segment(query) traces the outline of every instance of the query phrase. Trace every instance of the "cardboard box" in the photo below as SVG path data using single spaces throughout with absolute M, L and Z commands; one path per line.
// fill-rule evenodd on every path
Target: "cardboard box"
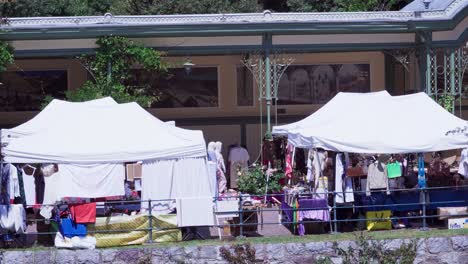
M 448 229 L 468 229 L 468 218 L 452 218 L 448 220 Z
M 142 175 L 142 164 L 140 163 L 133 163 L 131 164 L 127 164 L 126 167 L 126 171 L 127 181 L 134 181 L 134 179 L 141 179 Z

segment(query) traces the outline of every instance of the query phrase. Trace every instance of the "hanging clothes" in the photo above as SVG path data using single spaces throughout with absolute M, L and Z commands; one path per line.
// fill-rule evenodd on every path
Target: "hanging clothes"
M 1 228 L 18 233 L 24 233 L 26 229 L 26 213 L 24 208 L 22 204 L 14 204 L 10 205 L 0 205 L 0 224 Z
M 290 179 L 294 176 L 293 175 L 292 158 L 294 150 L 294 147 L 290 144 L 288 144 L 286 148 L 285 163 L 285 176 L 289 179 Z
M 15 197 L 20 197 L 20 190 L 19 183 L 18 172 L 17 168 L 13 165 L 11 164 L 6 165 L 9 166 L 9 191 L 10 203 L 14 203 L 13 202 L 15 199 Z
M 335 190 L 336 194 L 335 199 L 336 203 L 354 203 L 354 192 L 351 178 L 346 176 L 346 169 L 349 164 L 349 159 L 347 156 L 347 152 L 344 156 L 341 152 L 336 155 L 335 170 Z
M 312 164 L 314 177 L 314 184 L 315 188 L 319 188 L 319 178 L 324 175 L 323 174 L 324 169 L 325 171 L 326 161 L 326 156 L 325 152 L 321 151 L 313 150 L 313 160 Z
M 307 164 L 307 168 L 306 181 L 308 182 L 312 182 L 314 180 L 313 176 L 313 167 L 312 162 L 313 164 L 313 158 L 314 152 L 311 148 L 308 152 Z
M 230 170 L 229 175 L 230 173 L 230 178 L 231 188 L 237 188 L 238 174 L 238 169 L 243 170 L 247 168 L 248 167 L 248 163 L 250 159 L 249 155 L 246 149 L 240 146 L 236 146 L 232 148 L 231 148 L 229 152 L 228 159 Z
M 96 221 L 96 204 L 94 201 L 93 203 L 75 204 L 69 206 L 71 215 L 74 222 L 78 224 L 82 224 L 95 223 Z
M 218 141 L 218 142 L 215 143 L 215 150 L 217 162 L 217 172 L 218 188 L 218 192 L 223 194 L 226 190 L 227 182 L 225 175 L 226 171 L 226 169 L 223 156 L 221 152 L 222 148 L 222 143 Z M 237 188 L 237 183 L 238 182 L 234 183 L 231 182 L 231 188 Z M 235 184 L 235 187 L 233 187 L 233 184 Z
M 35 181 L 34 172 L 30 175 L 31 174 L 27 174 L 23 167 L 21 170 L 23 178 L 23 185 L 25 194 L 25 198 L 26 206 L 29 207 L 36 205 L 36 186 Z
M 366 188 L 366 195 L 369 196 L 371 195 L 371 190 L 376 189 L 386 189 L 388 195 L 389 193 L 390 195 L 389 189 L 387 173 L 386 167 L 384 163 L 380 161 L 377 161 L 369 165 L 368 170 L 368 174 Z
M 215 142 L 209 142 L 207 149 L 208 162 L 209 161 L 217 162 L 216 161 L 216 155 L 215 146 Z
M 0 204 L 5 205 L 11 204 L 10 203 L 10 168 L 9 164 L 4 164 L 2 168 L 1 177 L 0 196 Z

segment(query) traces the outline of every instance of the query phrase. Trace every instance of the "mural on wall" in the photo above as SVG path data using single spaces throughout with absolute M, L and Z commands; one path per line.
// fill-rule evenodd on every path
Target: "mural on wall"
M 283 75 L 279 83 L 278 92 L 278 105 L 304 104 L 324 104 L 327 102 L 339 92 L 370 92 L 370 64 L 326 64 L 324 65 L 290 65 Z
M 0 111 L 39 111 L 45 95 L 51 95 L 55 98 L 61 99 L 65 98 L 65 92 L 68 87 L 68 78 L 66 70 L 43 70 L 39 71 L 10 71 L 0 73 Z
M 218 107 L 218 71 L 216 67 L 196 67 L 191 69 L 191 73 L 187 73 L 184 68 L 172 68 L 168 69 L 168 73 L 162 76 L 154 76 L 149 72 L 136 69 L 132 71 L 129 84 L 136 87 L 145 85 L 149 85 L 154 88 L 154 93 L 160 97 L 159 101 L 152 104 L 151 108 L 172 108 L 195 107 Z

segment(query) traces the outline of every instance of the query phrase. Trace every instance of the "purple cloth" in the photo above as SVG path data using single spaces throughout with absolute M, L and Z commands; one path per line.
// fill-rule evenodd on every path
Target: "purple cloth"
M 329 221 L 330 218 L 327 201 L 326 199 L 299 199 L 298 219 L 297 220 L 299 223 L 298 228 L 298 232 L 301 236 L 305 234 L 305 229 L 302 223 L 303 219 L 310 219 L 324 221 Z M 287 204 L 283 202 L 281 205 L 281 207 L 288 219 L 288 223 L 293 221 L 293 215 L 294 211 L 292 207 Z M 319 209 L 312 209 L 317 208 Z
M 298 232 L 302 237 L 305 233 L 305 229 L 303 223 L 302 224 L 303 219 L 310 219 L 324 221 L 329 221 L 329 214 L 327 200 L 323 199 L 299 199 L 299 213 L 298 217 L 299 225 Z M 313 209 L 317 207 L 319 209 Z

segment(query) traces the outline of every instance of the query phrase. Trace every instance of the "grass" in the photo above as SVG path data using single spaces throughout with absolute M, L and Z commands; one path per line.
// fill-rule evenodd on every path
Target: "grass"
M 163 247 L 187 247 L 213 245 L 222 245 L 248 242 L 252 244 L 266 244 L 289 243 L 327 242 L 351 240 L 355 240 L 360 233 L 360 232 L 355 232 L 332 234 L 328 234 L 297 236 L 283 236 L 263 237 L 237 238 L 230 241 L 221 241 L 217 239 L 184 241 L 180 242 L 160 243 L 130 246 L 125 246 L 125 248 Z M 468 235 L 468 229 L 449 230 L 447 229 L 435 229 L 426 231 L 422 231 L 415 229 L 404 229 L 400 230 L 364 232 L 370 239 L 380 240 L 389 239 L 405 239 L 409 238 L 413 239 L 435 237 L 444 237 L 464 235 Z M 14 250 L 31 251 L 50 250 L 56 248 L 44 247 L 30 247 L 32 248 L 8 249 L 1 249 L 4 250 Z M 122 247 L 113 247 L 116 248 L 124 248 Z

